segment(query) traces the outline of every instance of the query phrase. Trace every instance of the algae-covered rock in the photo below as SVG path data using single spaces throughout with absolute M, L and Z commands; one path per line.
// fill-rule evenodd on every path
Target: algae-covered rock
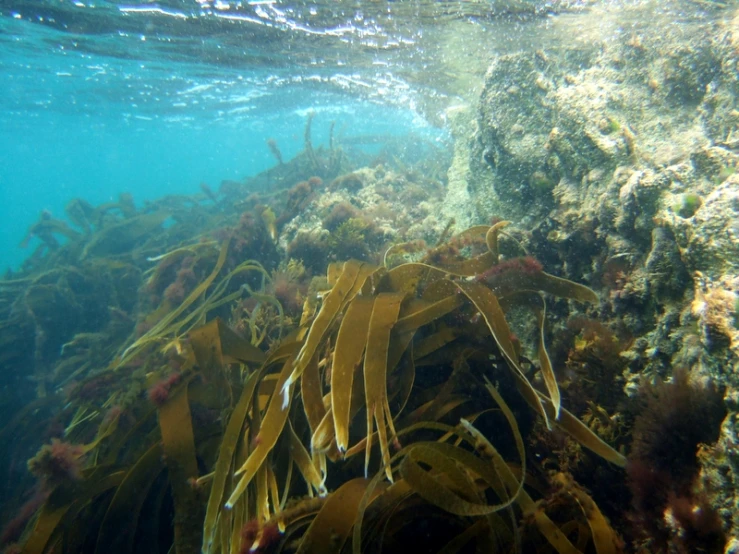
M 677 226 L 684 231 L 684 235 L 687 240 L 684 255 L 690 269 L 700 271 L 713 277 L 729 274 L 739 275 L 739 176 L 732 176 L 710 193 L 690 220 L 685 222 L 676 222 Z
M 541 70 L 546 64 L 532 54 L 511 54 L 494 60 L 485 75 L 485 86 L 480 97 L 479 120 L 479 139 L 483 149 L 482 156 L 494 172 L 496 190 L 500 196 L 513 195 L 517 197 L 525 196 L 531 175 L 536 171 L 546 172 L 549 153 L 546 146 L 556 118 L 554 99 L 550 96 L 548 83 L 552 76 L 544 77 Z
M 489 184 L 481 186 L 487 190 L 487 194 L 477 194 L 473 200 L 474 191 L 470 190 L 470 183 L 476 181 L 476 185 L 480 188 L 481 171 L 476 172 L 473 160 L 477 160 L 473 153 L 476 146 L 475 133 L 477 126 L 472 110 L 466 106 L 458 106 L 447 110 L 447 116 L 454 139 L 454 151 L 452 161 L 447 173 L 448 180 L 445 198 L 441 210 L 441 221 L 448 221 L 454 219 L 461 229 L 471 226 L 478 216 L 477 203 L 483 203 L 482 211 L 488 213 L 495 211 L 494 205 L 498 201 L 496 193 Z
M 523 238 L 527 248 L 548 265 L 560 265 L 569 278 L 585 278 L 600 290 L 613 325 L 626 330 L 634 340 L 621 355 L 627 364 L 626 379 L 637 390 L 644 379 L 668 378 L 676 367 L 687 368 L 697 377 L 709 378 L 728 386 L 727 398 L 739 391 L 739 352 L 737 348 L 737 308 L 739 269 L 739 22 L 737 7 L 708 5 L 709 16 L 678 22 L 638 5 L 600 14 L 613 20 L 594 25 L 595 30 L 616 24 L 621 32 L 608 37 L 593 34 L 591 43 L 557 49 L 501 55 L 493 60 L 486 74 L 478 112 L 477 144 L 471 150 L 467 186 L 473 203 L 481 207 L 493 188 L 500 201 L 478 214 L 531 223 L 532 232 Z M 739 538 L 739 523 L 734 516 L 739 497 L 736 480 L 725 480 L 725 469 L 739 467 L 735 436 L 726 424 L 716 448 L 722 451 L 723 462 L 712 463 L 709 456 L 700 458 L 706 475 L 711 473 L 720 487 L 707 488 L 729 534 Z M 486 172 L 474 166 L 475 160 L 485 161 Z M 710 8 L 727 8 L 720 18 Z M 551 25 L 566 27 L 566 20 L 554 20 Z M 730 408 L 736 422 L 737 404 Z

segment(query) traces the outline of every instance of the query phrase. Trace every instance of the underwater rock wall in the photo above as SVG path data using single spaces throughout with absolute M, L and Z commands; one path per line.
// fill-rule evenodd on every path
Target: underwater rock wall
M 521 228 L 531 229 L 526 246 L 540 258 L 561 265 L 560 274 L 601 287 L 601 315 L 633 337 L 630 348 L 621 354 L 629 364 L 624 376 L 627 392 L 635 393 L 645 381 L 669 377 L 675 368 L 690 369 L 693 379 L 708 379 L 726 386 L 729 411 L 718 445 L 701 458 L 705 486 L 734 536 L 739 536 L 739 484 L 735 480 L 739 467 L 736 432 L 739 382 L 739 156 L 739 11 L 719 13 L 702 21 L 679 25 L 624 10 L 625 23 L 614 38 L 573 47 L 505 55 L 491 61 L 475 115 L 470 117 L 469 149 L 457 149 L 453 167 L 465 166 L 470 200 L 461 218 L 488 220 L 494 217 L 513 220 Z

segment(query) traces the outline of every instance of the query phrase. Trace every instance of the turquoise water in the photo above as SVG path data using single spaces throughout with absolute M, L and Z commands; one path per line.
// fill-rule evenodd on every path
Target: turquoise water
M 62 218 L 65 203 L 78 196 L 96 204 L 114 199 L 122 192 L 131 192 L 138 203 L 168 194 L 193 194 L 203 182 L 215 189 L 224 179 L 241 180 L 276 164 L 265 142 L 275 138 L 286 160 L 303 148 L 303 130 L 308 112 L 314 111 L 313 144 L 326 143 L 331 122 L 335 122 L 336 138 L 400 135 L 410 132 L 430 133 L 432 141 L 440 135 L 415 109 L 401 80 L 385 84 L 385 92 L 366 85 L 372 79 L 387 77 L 388 71 L 373 71 L 362 77 L 340 62 L 322 63 L 313 59 L 317 52 L 310 44 L 301 46 L 301 54 L 274 50 L 274 37 L 251 35 L 251 23 L 214 22 L 200 2 L 182 2 L 166 10 L 158 4 L 142 3 L 137 7 L 108 2 L 10 2 L 0 7 L 0 246 L 0 268 L 15 268 L 33 250 L 34 242 L 25 250 L 17 246 L 43 210 Z M 179 12 L 191 14 L 186 28 L 177 28 Z M 307 35 L 281 29 L 281 39 Z

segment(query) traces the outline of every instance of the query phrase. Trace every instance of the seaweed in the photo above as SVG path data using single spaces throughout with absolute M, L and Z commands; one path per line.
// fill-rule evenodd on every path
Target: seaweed
M 149 235 L 160 227 L 172 214 L 163 211 L 159 211 L 122 220 L 106 227 L 96 234 L 85 246 L 81 255 L 83 259 L 91 256 L 112 255 L 123 253 L 132 249 Z
M 711 444 L 717 440 L 721 424 L 726 414 L 722 390 L 711 383 L 692 382 L 687 371 L 678 371 L 672 383 L 659 383 L 646 389 L 642 398 L 642 408 L 634 423 L 633 438 L 627 471 L 633 504 L 632 521 L 636 536 L 652 552 L 693 552 L 699 547 L 707 552 L 722 552 L 726 541 L 718 515 L 708 503 L 698 478 L 699 470 L 698 456 L 699 444 Z
M 445 494 L 438 479 L 427 481 L 436 472 L 470 491 L 473 484 L 460 485 L 461 474 L 447 463 L 450 451 L 441 456 L 432 453 L 443 447 L 435 443 L 414 443 L 391 457 L 391 447 L 407 429 L 396 430 L 394 423 L 398 419 L 389 406 L 398 403 L 386 385 L 393 375 L 401 381 L 411 366 L 406 351 L 419 328 L 431 324 L 463 305 L 453 290 L 459 290 L 488 317 L 492 335 L 523 389 L 523 393 L 545 420 L 555 422 L 585 446 L 617 465 L 624 465 L 623 457 L 611 449 L 566 410 L 560 409 L 553 378 L 548 379 L 549 395 L 533 389 L 518 365 L 518 356 L 508 340 L 509 333 L 501 308 L 492 292 L 481 283 L 445 278 L 443 272 L 422 264 L 407 264 L 390 271 L 357 262 L 330 266 L 328 280 L 333 285 L 314 319 L 303 328 L 299 352 L 285 361 L 275 383 L 252 450 L 236 474 L 241 476 L 225 506 L 235 508 L 242 500 L 250 483 L 254 482 L 259 496 L 259 472 L 272 450 L 279 448 L 279 437 L 286 433 L 290 454 L 310 488 L 323 495 L 326 475 L 325 457 L 348 460 L 364 450 L 364 473 L 368 475 L 372 460 L 372 446 L 375 439 L 379 442 L 380 457 L 379 470 L 366 489 L 371 492 L 380 484 L 380 475 L 392 481 L 399 477 L 408 488 L 426 501 L 459 516 L 484 515 L 504 509 L 521 496 L 521 481 L 509 477 L 507 491 L 501 477 L 490 472 L 505 465 L 501 458 L 486 470 L 468 450 L 453 453 L 496 487 L 503 501 L 499 505 L 482 502 L 479 508 L 472 508 L 468 501 L 455 500 L 457 493 L 450 489 Z M 301 395 L 307 419 L 312 422 L 311 455 L 301 447 L 293 418 L 294 382 L 304 379 Z M 594 293 L 562 279 L 552 288 L 548 278 L 537 274 L 536 278 L 520 282 L 524 292 L 534 285 L 565 292 L 576 299 L 592 299 Z M 330 361 L 330 402 L 326 410 L 316 372 L 324 343 L 333 346 Z M 550 520 L 539 514 L 542 529 L 554 545 L 564 551 L 575 551 Z M 365 412 L 367 423 L 364 437 L 351 445 L 351 422 L 360 409 Z M 592 526 L 599 543 L 604 543 L 603 533 L 615 536 L 600 517 Z M 437 300 L 420 304 L 410 301 L 425 289 L 433 292 L 427 298 Z M 542 371 L 552 373 L 542 342 L 539 348 Z M 363 531 L 354 524 L 355 552 Z M 485 438 L 477 433 L 468 442 L 477 447 Z M 368 507 L 364 501 L 358 507 L 359 519 Z M 539 324 L 543 327 L 544 311 L 538 310 Z M 524 453 L 520 433 L 517 441 L 519 452 Z M 392 467 L 402 457 L 397 476 Z M 495 251 L 495 237 L 490 240 L 490 252 Z M 364 387 L 364 399 L 356 384 Z M 363 381 L 357 379 L 357 372 L 364 375 Z M 467 423 L 467 434 L 474 428 Z
M 535 259 L 503 257 L 498 242 L 508 222 L 470 228 L 427 251 L 422 243 L 395 247 L 385 256 L 399 265 L 374 265 L 383 244 L 360 216 L 337 224 L 335 235 L 364 243 L 361 251 L 327 238 L 336 259 L 308 288 L 306 267 L 299 262 L 273 263 L 274 243 L 266 235 L 279 232 L 272 209 L 255 205 L 235 226 L 159 249 L 157 256 L 144 256 L 156 242 L 151 234 L 170 213 L 129 214 L 100 225 L 83 203 L 73 209 L 86 234 L 81 262 L 141 283 L 141 299 L 97 334 L 78 330 L 53 342 L 65 352 L 51 382 L 79 379 L 60 412 L 65 444 L 80 445 L 67 479 L 48 480 L 50 493 L 21 541 L 25 552 L 103 551 L 249 552 L 339 552 L 402 551 L 428 518 L 439 523 L 428 543 L 441 551 L 523 551 L 534 543 L 538 552 L 619 552 L 620 541 L 591 496 L 567 474 L 551 478 L 552 492 L 537 485 L 527 444 L 532 435 L 528 418 L 537 416 L 552 433 L 563 431 L 592 453 L 594 462 L 622 467 L 626 459 L 566 409 L 567 397 L 560 394 L 557 367 L 546 351 L 547 294 L 593 304 L 599 299 L 590 288 L 546 273 Z M 38 318 L 55 294 L 68 303 L 72 297 L 58 283 L 74 288 L 77 271 L 57 271 L 21 285 Z M 531 343 L 514 338 L 507 319 L 513 309 L 529 315 L 536 332 Z M 530 523 L 531 533 L 522 539 L 520 530 Z M 149 226 L 139 234 L 132 222 Z

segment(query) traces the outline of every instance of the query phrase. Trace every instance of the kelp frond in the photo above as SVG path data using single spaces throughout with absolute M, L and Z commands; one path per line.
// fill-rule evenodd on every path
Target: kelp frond
M 331 265 L 327 276 L 331 287 L 314 317 L 307 316 L 293 346 L 297 353 L 285 359 L 275 382 L 248 456 L 235 471 L 238 481 L 224 505 L 232 510 L 238 504 L 284 435 L 294 462 L 309 489 L 325 495 L 326 456 L 333 460 L 348 459 L 363 451 L 365 476 L 369 477 L 375 441 L 379 443 L 379 469 L 370 481 L 353 480 L 351 497 L 357 502 L 358 490 L 365 486 L 365 495 L 379 495 L 379 474 L 391 482 L 400 479 L 406 495 L 417 494 L 427 502 L 457 516 L 486 516 L 518 504 L 523 511 L 532 511 L 542 533 L 559 552 L 577 552 L 555 524 L 535 509 L 535 502 L 524 492 L 525 448 L 512 413 L 496 389 L 488 383 L 488 391 L 509 422 L 521 463 L 519 478 L 515 477 L 498 451 L 468 419 L 462 419 L 457 435 L 472 451 L 444 442 L 422 442 L 403 447 L 399 439 L 408 429 L 397 429 L 399 411 L 407 402 L 411 386 L 390 388 L 388 383 L 413 382 L 415 361 L 433 355 L 427 339 L 449 333 L 443 318 L 471 307 L 483 317 L 492 342 L 486 349 L 503 357 L 522 395 L 550 427 L 556 424 L 585 446 L 614 464 L 623 465 L 623 457 L 601 440 L 562 407 L 556 376 L 544 344 L 546 309 L 542 292 L 553 293 L 579 301 L 596 302 L 598 297 L 587 287 L 546 274 L 537 267 L 518 272 L 515 279 L 505 275 L 505 266 L 497 273 L 489 271 L 499 263 L 498 236 L 506 221 L 491 227 L 477 227 L 460 234 L 463 240 L 484 245 L 485 251 L 465 260 L 448 258 L 438 267 L 426 262 L 403 264 L 390 270 L 355 261 Z M 532 306 L 539 331 L 537 350 L 546 393 L 535 388 L 524 371 L 505 318 L 506 305 Z M 300 392 L 304 413 L 310 424 L 310 448 L 303 448 L 297 428 L 299 412 L 293 407 L 296 382 L 306 380 Z M 366 422 L 364 437 L 352 438 L 352 420 L 362 411 Z M 474 482 L 481 478 L 499 500 L 491 504 Z M 503 304 L 488 281 L 494 275 L 494 285 L 506 294 Z M 217 497 L 223 499 L 223 474 L 217 477 Z M 362 500 L 357 507 L 360 520 L 368 505 Z M 456 333 L 436 348 L 440 348 L 464 334 Z M 426 329 L 423 340 L 413 341 L 421 328 Z M 323 366 L 327 377 L 321 384 L 318 369 Z M 355 540 L 363 534 L 354 527 Z M 393 456 L 392 444 L 401 449 Z M 325 507 L 334 505 L 330 495 Z M 211 498 L 211 511 L 217 509 Z
M 327 291 L 306 301 L 299 326 L 291 330 L 278 302 L 267 294 L 270 275 L 260 264 L 246 260 L 228 271 L 229 240 L 223 243 L 207 276 L 178 305 L 160 313 L 158 321 L 121 354 L 117 367 L 164 346 L 179 364 L 158 404 L 139 410 L 139 420 L 122 434 L 118 418 L 102 424 L 88 451 L 96 461 L 73 492 L 65 486 L 53 491 L 41 513 L 26 551 L 39 554 L 66 540 L 75 517 L 83 510 L 102 509 L 93 543 L 100 552 L 107 543 L 121 551 L 132 552 L 141 529 L 156 530 L 166 503 L 174 510 L 173 541 L 176 551 L 226 554 L 261 549 L 304 553 L 381 551 L 428 514 L 442 521 L 435 546 L 451 554 L 474 543 L 480 552 L 523 550 L 518 521 L 530 521 L 544 550 L 572 554 L 594 549 L 600 554 L 618 552 L 618 538 L 590 496 L 566 474 L 556 478 L 561 493 L 575 509 L 566 512 L 571 521 L 562 522 L 532 486 L 526 440 L 515 414 L 524 400 L 549 428 L 562 429 L 581 445 L 612 464 L 623 467 L 625 459 L 564 407 L 555 369 L 545 347 L 546 293 L 589 303 L 598 299 L 588 287 L 546 274 L 539 265 L 503 259 L 497 240 L 508 222 L 474 227 L 429 251 L 422 261 L 388 268 L 354 260 L 329 265 Z M 211 312 L 240 301 L 245 293 L 257 305 L 270 306 L 275 340 L 265 352 L 262 330 L 244 338 Z M 505 317 L 513 306 L 530 312 L 537 333 L 530 347 L 538 363 L 528 362 Z M 77 408 L 74 431 L 101 421 L 99 410 Z M 257 275 L 262 287 L 241 286 L 247 274 Z M 172 371 L 165 366 L 147 377 L 150 382 Z M 532 379 L 531 365 L 542 379 Z

